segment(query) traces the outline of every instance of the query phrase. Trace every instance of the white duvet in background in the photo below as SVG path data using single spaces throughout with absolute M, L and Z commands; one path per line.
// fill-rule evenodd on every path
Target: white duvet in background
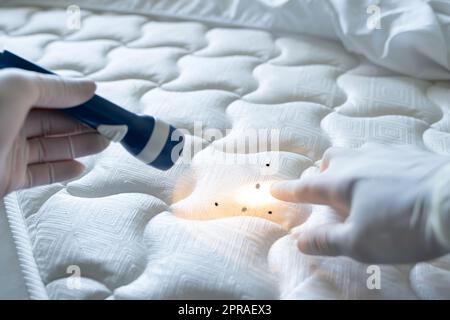
M 119 1 L 103 0 L 94 1 L 80 0 L 75 3 L 85 9 L 105 9 L 122 12 L 145 13 L 169 17 L 186 18 L 225 24 L 259 28 L 267 30 L 308 34 L 338 40 L 350 51 L 363 55 L 376 64 L 407 75 L 428 80 L 450 80 L 450 0 L 250 0 L 222 0 L 218 1 L 202 0 L 178 0 L 174 1 L 148 0 Z M 74 3 L 70 0 L 40 0 L 39 3 L 67 7 Z M 37 3 L 29 0 L 6 0 L 5 3 Z
M 412 266 L 381 266 L 381 290 L 367 288 L 367 266 L 345 258 L 321 258 L 305 256 L 298 251 L 289 230 L 294 227 L 311 228 L 332 218 L 326 208 L 291 205 L 281 202 L 265 203 L 239 197 L 240 188 L 313 173 L 325 150 L 332 146 L 358 147 L 367 141 L 412 145 L 440 153 L 450 154 L 449 82 L 430 82 L 403 76 L 376 66 L 344 49 L 338 42 L 305 36 L 247 28 L 226 27 L 207 23 L 134 14 L 84 10 L 81 30 L 65 29 L 66 10 L 21 6 L 0 9 L 0 44 L 61 74 L 90 77 L 98 83 L 99 94 L 135 112 L 151 114 L 193 133 L 194 121 L 201 121 L 205 128 L 214 128 L 227 133 L 224 138 L 213 142 L 194 135 L 188 136 L 187 143 L 202 146 L 192 163 L 179 163 L 171 170 L 162 172 L 140 163 L 115 143 L 100 155 L 85 159 L 88 169 L 83 177 L 74 181 L 18 192 L 5 199 L 7 214 L 30 298 L 124 299 L 209 298 L 303 299 L 314 298 L 377 299 L 450 298 L 448 287 L 442 286 L 450 280 L 448 257 Z M 236 155 L 253 161 L 251 166 L 225 166 L 221 164 L 222 154 L 216 150 L 225 142 L 235 140 L 248 128 L 274 128 L 280 130 L 280 152 Z M 268 175 L 263 169 L 275 159 L 280 159 L 280 170 Z M 114 8 L 119 11 L 122 2 L 117 1 Z

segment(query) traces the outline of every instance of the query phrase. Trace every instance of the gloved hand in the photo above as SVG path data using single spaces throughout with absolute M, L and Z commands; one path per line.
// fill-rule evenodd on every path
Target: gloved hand
M 279 182 L 273 185 L 271 191 L 273 196 L 279 199 L 292 202 L 303 202 L 331 206 L 341 218 L 340 221 L 295 234 L 299 249 L 307 254 L 336 256 L 345 255 L 366 263 L 408 263 L 431 259 L 450 252 L 450 158 L 414 148 L 402 146 L 389 147 L 373 144 L 367 144 L 358 150 L 333 148 L 326 152 L 323 158 L 319 174 L 292 181 Z
M 101 151 L 107 146 L 108 142 L 93 130 L 78 123 L 51 109 L 56 109 L 78 105 L 93 97 L 96 87 L 92 81 L 68 79 L 15 69 L 0 70 L 0 197 L 14 190 L 71 179 L 81 174 L 84 169 L 82 164 L 72 159 Z

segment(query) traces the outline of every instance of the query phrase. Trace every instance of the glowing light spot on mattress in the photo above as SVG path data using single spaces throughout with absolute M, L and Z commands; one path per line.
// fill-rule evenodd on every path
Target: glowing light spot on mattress
M 252 209 L 256 209 L 267 208 L 271 205 L 275 205 L 280 201 L 271 196 L 270 190 L 271 182 L 267 182 L 263 183 L 257 183 L 256 186 L 254 184 L 250 185 L 245 185 L 239 188 L 236 192 L 235 199 L 237 203 L 246 205 Z
M 257 181 L 250 179 L 244 181 L 237 179 L 233 171 L 228 171 L 226 176 L 220 176 L 220 180 L 212 174 L 196 183 L 184 183 L 175 185 L 170 211 L 178 217 L 183 219 L 200 220 L 222 219 L 227 217 L 248 216 L 267 219 L 282 226 L 287 230 L 305 220 L 309 213 L 308 211 L 302 211 L 299 205 L 281 201 L 273 197 L 270 192 L 270 188 L 274 181 L 270 180 L 261 180 Z M 183 190 L 185 187 L 189 191 Z

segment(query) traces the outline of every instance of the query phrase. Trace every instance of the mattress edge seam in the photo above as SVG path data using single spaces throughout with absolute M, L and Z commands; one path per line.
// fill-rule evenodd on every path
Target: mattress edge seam
M 4 198 L 3 201 L 6 215 L 6 219 L 9 225 L 19 262 L 19 266 L 28 294 L 28 298 L 34 300 L 45 300 L 49 299 L 46 289 L 39 272 L 33 253 L 31 246 L 31 241 L 25 225 L 25 221 L 16 194 L 14 193 Z

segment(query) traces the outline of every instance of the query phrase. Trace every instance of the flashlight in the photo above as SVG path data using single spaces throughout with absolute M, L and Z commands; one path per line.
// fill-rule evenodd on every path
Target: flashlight
M 160 170 L 166 170 L 172 167 L 180 156 L 182 152 L 184 144 L 184 136 L 175 128 L 167 123 L 149 115 L 139 115 L 131 112 L 95 94 L 91 99 L 81 105 L 61 110 L 62 112 L 75 119 L 96 130 L 108 139 L 115 142 L 120 142 L 125 148 L 129 152 L 138 159 Z M 47 74 L 55 74 L 6 50 L 0 53 L 0 69 L 7 68 L 17 68 Z

